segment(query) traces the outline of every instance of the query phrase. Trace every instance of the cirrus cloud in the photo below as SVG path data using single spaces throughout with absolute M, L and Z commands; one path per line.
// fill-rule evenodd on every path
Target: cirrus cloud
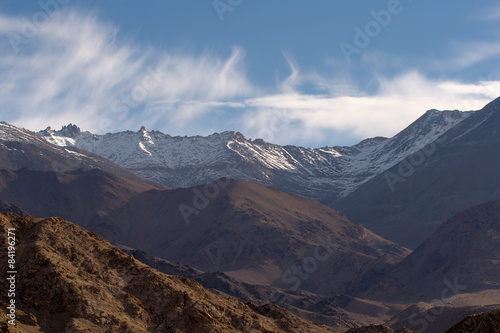
M 1 119 L 32 130 L 39 130 L 48 125 L 58 127 L 71 122 L 96 133 L 139 128 L 139 124 L 171 134 L 208 134 L 214 131 L 239 130 L 249 137 L 261 137 L 274 143 L 319 146 L 353 143 L 367 137 L 394 135 L 429 109 L 478 109 L 500 94 L 500 81 L 480 79 L 472 83 L 431 79 L 418 70 L 409 68 L 395 76 L 374 75 L 373 80 L 377 88 L 369 94 L 352 83 L 349 78 L 303 71 L 290 53 L 284 51 L 284 60 L 289 64 L 291 74 L 271 91 L 266 91 L 250 80 L 246 72 L 245 53 L 242 47 L 234 46 L 227 57 L 208 51 L 196 54 L 143 47 L 122 38 L 118 29 L 90 14 L 84 14 L 71 10 L 62 10 L 55 13 L 17 53 L 13 52 L 6 37 L 10 33 L 22 33 L 21 18 L 0 16 L 0 33 L 3 37 L 0 52 L 0 105 Z M 481 60 L 464 55 L 462 66 Z M 317 88 L 321 93 L 304 92 L 304 85 Z

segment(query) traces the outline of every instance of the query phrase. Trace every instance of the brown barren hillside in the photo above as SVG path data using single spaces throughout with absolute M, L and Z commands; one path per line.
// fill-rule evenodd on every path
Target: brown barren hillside
M 253 284 L 272 285 L 286 289 L 299 289 L 324 294 L 358 292 L 367 289 L 396 263 L 409 253 L 407 249 L 384 239 L 350 220 L 344 215 L 316 201 L 296 195 L 282 193 L 272 188 L 237 180 L 221 179 L 213 183 L 186 189 L 168 190 L 122 178 L 100 170 L 78 170 L 65 174 L 21 169 L 16 171 L 0 170 L 0 199 L 19 206 L 32 215 L 42 217 L 59 216 L 97 233 L 107 240 L 141 250 L 170 261 L 183 263 L 205 272 L 222 271 L 241 281 Z
M 10 213 L 1 213 L 0 226 L 4 237 L 8 228 L 14 228 L 17 237 L 16 254 L 16 294 L 17 324 L 14 328 L 2 321 L 1 332 L 126 332 L 134 333 L 145 332 L 328 332 L 332 330 L 305 321 L 276 306 L 268 305 L 259 307 L 239 302 L 232 298 L 222 297 L 205 289 L 193 280 L 163 274 L 133 259 L 96 235 L 60 218 L 41 219 L 28 216 L 20 216 Z M 2 293 L 0 311 L 4 319 L 7 303 L 6 294 Z M 7 261 L 5 242 L 2 242 L 1 253 L 2 268 Z
M 395 267 L 380 283 L 375 286 L 365 296 L 380 299 L 400 301 L 429 301 L 435 298 L 446 298 L 457 294 L 478 292 L 486 290 L 500 290 L 500 199 L 475 206 L 457 214 L 441 225 L 435 233 Z
M 275 189 L 239 180 L 221 179 L 214 183 L 187 189 L 145 192 L 136 196 L 120 209 L 113 211 L 107 218 L 112 221 L 122 221 L 120 232 L 122 238 L 112 240 L 170 261 L 183 263 L 206 272 L 222 271 L 243 282 L 266 285 L 272 284 L 285 289 L 301 289 L 324 294 L 343 293 L 365 288 L 373 283 L 387 270 L 409 253 L 407 249 L 380 237 L 358 224 L 353 223 L 344 215 L 313 200 L 296 195 L 283 193 Z
M 14 171 L 0 168 L 0 199 L 19 206 L 32 215 L 42 217 L 59 216 L 72 221 L 89 230 L 96 231 L 102 236 L 107 237 L 117 232 L 120 222 L 106 220 L 105 216 L 112 210 L 122 206 L 134 196 L 142 192 L 153 189 L 166 189 L 162 186 L 149 184 L 121 177 L 105 171 L 97 169 L 88 170 L 83 168 L 65 173 L 57 173 L 49 171 L 39 171 L 24 168 Z

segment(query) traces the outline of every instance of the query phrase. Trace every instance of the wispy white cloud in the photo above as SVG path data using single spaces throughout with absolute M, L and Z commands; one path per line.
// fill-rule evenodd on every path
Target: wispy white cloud
M 16 18 L 7 16 L 0 13 L 0 33 L 5 34 L 11 33 L 18 32 L 22 29 L 23 25 L 23 22 L 21 18 Z
M 466 84 L 456 81 L 432 80 L 417 70 L 405 70 L 402 74 L 392 77 L 374 75 L 373 84 L 376 88 L 368 94 L 363 87 L 357 87 L 347 73 L 327 75 L 323 73 L 301 71 L 291 53 L 283 52 L 284 57 L 290 68 L 290 75 L 277 84 L 274 92 L 262 93 L 258 87 L 249 80 L 245 67 L 244 49 L 235 46 L 227 58 L 208 52 L 194 54 L 145 48 L 120 39 L 116 27 L 102 22 L 92 15 L 67 10 L 56 12 L 28 43 L 21 46 L 17 55 L 6 43 L 0 50 L 0 119 L 37 131 L 47 125 L 57 127 L 70 122 L 76 123 L 84 129 L 100 133 L 119 130 L 136 129 L 141 125 L 171 133 L 207 134 L 207 131 L 240 130 L 250 137 L 262 137 L 269 141 L 283 144 L 296 143 L 313 146 L 358 140 L 372 136 L 390 136 L 395 134 L 429 109 L 478 109 L 500 94 L 500 82 L 482 79 L 475 83 Z M 21 33 L 19 19 L 0 15 L 0 32 L 3 36 L 11 32 Z M 462 67 L 484 60 L 486 56 L 463 50 L 453 61 Z M 320 93 L 305 93 L 300 89 L 304 85 L 315 87 Z M 500 52 L 500 42 L 498 48 L 494 46 L 488 57 Z M 379 55 L 368 59 L 377 67 Z M 486 44 L 478 43 L 486 53 Z
M 281 82 L 281 90 L 287 92 L 295 91 L 300 83 L 300 75 L 299 77 L 300 70 L 298 65 L 292 55 L 288 52 L 283 51 L 282 53 L 290 69 L 290 75 L 285 79 Z
M 379 77 L 379 91 L 373 95 L 341 96 L 319 95 L 308 95 L 297 93 L 264 96 L 247 100 L 246 104 L 251 110 L 246 117 L 246 132 L 249 136 L 268 135 L 263 139 L 269 139 L 279 143 L 296 142 L 298 138 L 313 145 L 325 140 L 332 140 L 341 136 L 344 141 L 376 136 L 393 136 L 428 110 L 433 108 L 444 109 L 477 110 L 500 95 L 500 81 L 484 81 L 473 84 L 466 84 L 450 81 L 434 81 L 425 77 L 417 71 L 410 71 L 394 78 Z M 276 113 L 280 113 L 280 123 L 289 124 L 286 129 L 273 130 L 269 124 L 276 120 Z M 291 126 L 294 130 L 290 131 Z
M 468 19 L 472 20 L 475 25 L 484 25 L 488 34 L 482 34 L 482 39 L 467 39 L 469 40 L 455 39 L 450 41 L 449 48 L 452 52 L 450 57 L 445 59 L 439 59 L 432 62 L 436 70 L 461 70 L 490 59 L 500 56 L 500 35 L 497 28 L 498 22 L 500 19 L 500 4 L 497 2 L 491 2 L 491 4 L 485 4 L 478 6 L 478 10 L 469 14 Z
M 247 79 L 243 64 L 243 49 L 235 47 L 227 59 L 206 53 L 196 55 L 177 53 L 159 52 L 153 48 L 141 49 L 129 43 L 117 41 L 117 28 L 97 20 L 95 16 L 72 11 L 59 11 L 44 25 L 38 29 L 36 36 L 19 46 L 20 52 L 16 53 L 5 44 L 0 54 L 0 103 L 2 118 L 35 130 L 46 124 L 58 126 L 68 122 L 78 123 L 85 128 L 96 131 L 123 129 L 124 122 L 143 117 L 141 111 L 162 100 L 175 100 L 186 106 L 180 110 L 185 117 L 196 116 L 198 101 L 215 101 L 249 95 L 254 89 Z M 11 24 L 21 19 L 0 16 L 0 29 L 0 33 L 17 33 L 22 36 Z M 1 28 L 10 26 L 9 30 Z

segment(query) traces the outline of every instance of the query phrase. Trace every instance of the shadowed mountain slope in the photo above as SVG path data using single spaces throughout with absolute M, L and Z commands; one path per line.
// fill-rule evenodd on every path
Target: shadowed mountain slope
M 384 325 L 369 325 L 371 326 L 367 326 L 358 328 L 349 329 L 346 333 L 417 333 L 414 331 L 412 331 L 408 329 L 398 329 L 394 330 L 388 327 L 382 326 Z
M 476 333 L 500 333 L 500 309 L 498 309 L 487 312 L 466 317 L 458 323 L 446 331 L 445 333 L 467 333 L 471 332 Z
M 0 200 L 0 213 L 10 212 L 13 213 L 20 215 L 27 215 L 27 212 L 25 211 L 20 207 L 16 205 Z
M 340 293 L 366 288 L 379 278 L 392 265 L 408 254 L 407 250 L 376 235 L 357 224 L 352 223 L 347 217 L 313 200 L 290 194 L 285 194 L 274 189 L 239 180 L 222 179 L 210 184 L 187 189 L 144 192 L 134 197 L 123 207 L 112 212 L 108 217 L 115 221 L 123 221 L 120 233 L 114 241 L 139 249 L 168 260 L 183 263 L 206 272 L 222 271 L 239 280 L 253 284 L 274 285 L 288 289 L 301 289 L 325 293 Z
M 443 298 L 463 293 L 472 293 L 489 289 L 500 290 L 500 199 L 473 207 L 460 213 L 441 225 L 433 235 L 402 261 L 377 284 L 367 294 L 373 296 L 377 299 L 414 301 L 429 300 L 433 298 Z
M 460 211 L 481 203 L 500 198 L 500 137 L 500 97 L 487 105 L 480 111 L 474 112 L 468 117 L 457 124 L 434 142 L 390 169 L 364 184 L 348 196 L 330 204 L 334 208 L 344 212 L 355 221 L 386 238 L 408 247 L 415 248 L 435 231 L 439 225 Z
M 142 192 L 163 187 L 148 184 L 120 177 L 110 173 L 97 169 L 88 170 L 80 169 L 64 174 L 47 171 L 35 171 L 24 168 L 16 171 L 0 169 L 0 199 L 17 205 L 21 207 L 32 215 L 44 217 L 58 216 L 78 222 L 81 226 L 104 235 L 115 232 L 119 226 L 120 222 L 107 220 L 105 216 L 112 210 L 122 206 L 131 198 Z
M 407 254 L 408 250 L 388 241 L 353 223 L 345 216 L 313 200 L 243 181 L 223 179 L 213 183 L 193 188 L 173 190 L 147 190 L 149 185 L 131 183 L 119 177 L 96 170 L 75 172 L 71 174 L 59 174 L 24 169 L 16 171 L 4 170 L 0 172 L 0 199 L 19 205 L 31 214 L 44 217 L 61 216 L 97 233 L 110 241 L 146 251 L 151 254 L 170 261 L 183 263 L 205 272 L 222 271 L 243 282 L 266 285 L 272 284 L 285 289 L 300 289 L 329 294 L 350 292 L 355 293 L 368 288 Z

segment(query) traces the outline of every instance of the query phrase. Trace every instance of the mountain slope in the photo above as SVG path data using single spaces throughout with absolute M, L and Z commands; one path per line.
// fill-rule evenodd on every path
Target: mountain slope
M 445 333 L 466 333 L 470 332 L 479 333 L 500 333 L 500 309 L 498 309 L 487 312 L 466 317 L 461 321 L 446 331 Z
M 0 213 L 10 212 L 13 213 L 20 215 L 27 215 L 27 212 L 25 211 L 20 207 L 16 205 L 0 200 Z
M 402 261 L 375 286 L 371 289 L 367 295 L 378 300 L 382 299 L 399 301 L 403 300 L 419 301 L 448 297 L 454 294 L 471 293 L 487 290 L 500 290 L 500 199 L 473 207 L 458 214 L 441 225 L 435 233 Z M 447 291 L 443 293 L 445 287 Z
M 8 326 L 4 321 L 1 325 L 4 332 L 14 331 L 24 328 L 34 332 L 145 332 L 327 332 L 332 330 L 305 321 L 278 307 L 269 305 L 260 307 L 250 304 L 244 304 L 231 298 L 222 297 L 206 290 L 193 280 L 163 274 L 133 259 L 94 234 L 59 218 L 41 219 L 7 213 L 0 215 L 0 228 L 5 236 L 7 228 L 14 228 L 19 240 L 16 246 L 16 265 L 20 268 L 16 277 L 16 307 L 19 315 L 16 327 Z M 1 260 L 6 263 L 6 244 L 1 244 Z M 7 303 L 4 295 L 0 300 L 3 316 Z
M 100 169 L 134 181 L 153 183 L 125 169 L 102 157 L 86 151 L 73 147 L 62 147 L 51 144 L 39 137 L 36 133 L 10 125 L 4 122 L 0 122 L 0 168 L 15 170 L 21 168 L 29 168 L 35 170 L 61 172 L 76 170 L 81 168 L 85 168 L 89 169 L 94 168 Z
M 221 179 L 214 183 L 187 189 L 144 192 L 131 199 L 125 206 L 110 213 L 107 218 L 114 221 L 122 221 L 120 236 L 112 240 L 142 250 L 170 261 L 183 263 L 206 272 L 222 271 L 237 279 L 251 284 L 274 285 L 288 289 L 300 289 L 329 294 L 366 288 L 396 262 L 402 259 L 409 251 L 381 238 L 360 226 L 349 221 L 347 217 L 315 201 L 244 181 Z
M 289 291 L 269 286 L 253 285 L 236 280 L 221 272 L 212 272 L 206 273 L 193 269 L 186 265 L 177 263 L 172 263 L 160 258 L 152 256 L 142 251 L 120 246 L 121 249 L 125 248 L 125 253 L 130 254 L 136 259 L 161 272 L 171 275 L 178 275 L 190 278 L 198 282 L 204 287 L 219 294 L 232 296 L 242 301 L 257 304 L 265 304 L 275 299 L 273 295 L 277 292 L 282 297 L 275 303 L 302 318 L 314 322 L 326 325 L 340 331 L 344 331 L 348 328 L 381 322 L 380 317 L 386 314 L 381 311 L 374 315 L 365 314 L 366 310 L 359 306 L 351 312 L 343 309 L 352 303 L 363 304 L 363 300 L 359 300 L 353 297 L 349 297 L 344 295 L 326 296 L 317 295 L 309 292 Z M 387 308 L 388 313 L 394 312 L 394 309 Z M 380 309 L 385 310 L 384 305 L 380 304 Z
M 17 171 L 0 170 L 0 199 L 21 206 L 29 213 L 44 217 L 59 216 L 69 219 L 111 241 L 145 251 L 161 258 L 185 264 L 205 272 L 222 271 L 239 280 L 253 284 L 274 285 L 287 289 L 301 289 L 322 293 L 358 292 L 367 288 L 407 254 L 408 250 L 385 240 L 351 221 L 345 216 L 313 200 L 285 193 L 248 182 L 224 179 L 199 187 L 174 190 L 161 190 L 141 183 L 142 187 L 125 179 L 96 170 L 59 174 L 21 169 Z
M 74 146 L 100 155 L 146 178 L 163 184 L 172 188 L 187 187 L 211 182 L 222 177 L 227 177 L 250 181 L 263 185 L 272 186 L 284 192 L 295 193 L 315 199 L 324 200 L 346 195 L 363 183 L 432 141 L 441 134 L 470 115 L 469 112 L 430 110 L 399 134 L 392 138 L 380 138 L 367 139 L 352 147 L 327 147 L 314 149 L 292 146 L 281 146 L 265 142 L 261 139 L 251 140 L 236 132 L 215 133 L 206 137 L 174 137 L 155 131 L 148 132 L 143 126 L 137 133 L 131 131 L 102 135 L 97 135 L 87 132 L 81 132 L 79 128 L 71 124 L 58 131 L 53 131 L 50 127 L 38 133 L 41 137 L 52 143 L 63 146 Z
M 23 168 L 16 171 L 0 169 L 0 199 L 17 205 L 33 215 L 44 217 L 58 216 L 75 221 L 85 228 L 107 235 L 116 232 L 119 228 L 119 221 L 105 221 L 105 216 L 109 211 L 119 208 L 134 196 L 142 192 L 154 189 L 163 189 L 163 187 L 135 181 L 125 178 L 97 169 L 88 170 L 80 169 L 62 174 L 49 171 L 39 171 Z
M 460 211 L 483 202 L 500 198 L 500 154 L 500 99 L 497 99 L 459 123 L 429 146 L 361 186 L 347 197 L 333 202 L 331 206 L 346 213 L 357 222 L 386 238 L 412 248 L 416 247 L 436 230 L 440 224 Z

